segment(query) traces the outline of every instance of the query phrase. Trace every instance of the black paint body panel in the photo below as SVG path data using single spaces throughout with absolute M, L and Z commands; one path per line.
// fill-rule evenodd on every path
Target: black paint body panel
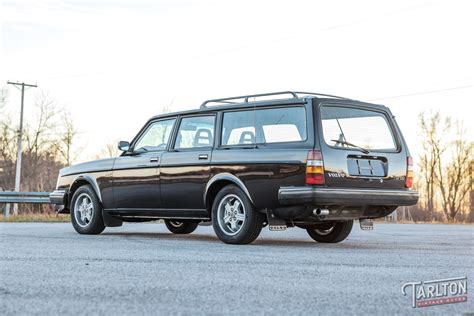
M 211 149 L 194 150 L 177 152 L 167 152 L 163 154 L 160 169 L 161 194 L 163 202 L 163 207 L 170 210 L 175 209 L 205 209 L 203 194 L 210 175 L 210 165 L 212 153 Z M 207 155 L 208 159 L 199 159 L 200 155 Z
M 297 149 L 237 149 L 215 150 L 213 156 L 211 174 L 216 175 L 222 173 L 231 173 L 241 180 L 247 188 L 254 204 L 258 209 L 269 208 L 274 208 L 278 206 L 278 191 L 281 186 L 305 186 L 305 181 L 306 159 L 308 151 L 312 147 Z
M 112 175 L 114 198 L 114 208 L 127 208 L 131 209 L 142 208 L 160 208 L 162 205 L 160 194 L 160 169 L 159 162 L 152 162 L 151 160 L 161 157 L 162 153 L 145 153 L 140 155 L 122 156 L 117 158 L 114 166 Z

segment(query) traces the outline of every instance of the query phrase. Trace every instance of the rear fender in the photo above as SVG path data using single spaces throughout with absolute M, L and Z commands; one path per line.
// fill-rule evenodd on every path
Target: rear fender
M 254 204 L 253 200 L 250 194 L 250 193 L 245 185 L 239 178 L 232 174 L 228 173 L 219 173 L 211 178 L 207 183 L 203 198 L 205 206 L 207 207 L 211 207 L 213 205 L 207 205 L 208 197 L 209 192 L 210 192 L 213 185 L 219 183 L 217 182 L 224 181 L 229 182 L 236 185 L 237 186 L 245 193 L 250 200 L 252 204 Z

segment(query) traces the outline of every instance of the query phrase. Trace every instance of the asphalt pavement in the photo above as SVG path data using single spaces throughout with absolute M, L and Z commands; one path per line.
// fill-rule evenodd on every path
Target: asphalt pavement
M 265 229 L 254 244 L 241 246 L 223 244 L 215 236 L 211 226 L 201 226 L 191 235 L 171 235 L 163 224 L 127 224 L 118 228 L 109 228 L 99 236 L 77 235 L 70 224 L 59 223 L 0 223 L 0 314 L 41 314 L 46 315 L 69 314 L 147 314 L 302 314 L 321 315 L 376 314 L 380 315 L 418 313 L 451 315 L 474 312 L 472 281 L 474 277 L 474 225 L 375 224 L 373 232 L 360 231 L 357 223 L 347 240 L 339 244 L 322 244 L 312 241 L 303 229 L 295 228 L 282 232 L 271 232 Z M 438 279 L 468 276 L 468 302 L 412 309 L 410 297 L 401 295 L 401 285 L 406 282 Z

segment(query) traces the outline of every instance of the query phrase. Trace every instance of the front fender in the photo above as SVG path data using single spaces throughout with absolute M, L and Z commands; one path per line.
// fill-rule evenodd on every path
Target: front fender
M 70 194 L 75 191 L 78 187 L 82 185 L 86 182 L 91 185 L 98 198 L 100 203 L 102 203 L 103 202 L 99 186 L 95 177 L 89 174 L 79 174 L 72 182 L 69 188 L 69 194 Z M 71 200 L 72 196 L 69 196 L 69 201 Z
M 98 198 L 100 203 L 103 205 L 102 195 L 98 184 L 96 179 L 93 175 L 87 174 L 82 174 L 77 176 L 70 186 L 69 191 L 69 202 L 72 198 L 71 192 L 72 194 L 76 189 L 82 185 L 87 184 L 91 185 Z M 115 227 L 122 226 L 122 221 L 120 218 L 110 215 L 106 209 L 102 209 L 102 215 L 105 226 L 110 227 Z

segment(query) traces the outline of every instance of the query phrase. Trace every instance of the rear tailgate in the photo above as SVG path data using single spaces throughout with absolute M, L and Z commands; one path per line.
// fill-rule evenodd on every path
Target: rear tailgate
M 385 189 L 404 189 L 407 169 L 407 161 L 408 151 L 389 110 L 380 106 L 368 106 L 360 104 L 327 102 L 320 105 L 320 111 L 316 111 L 319 115 L 319 135 L 320 145 L 323 157 L 325 174 L 325 182 L 328 187 L 370 188 Z

